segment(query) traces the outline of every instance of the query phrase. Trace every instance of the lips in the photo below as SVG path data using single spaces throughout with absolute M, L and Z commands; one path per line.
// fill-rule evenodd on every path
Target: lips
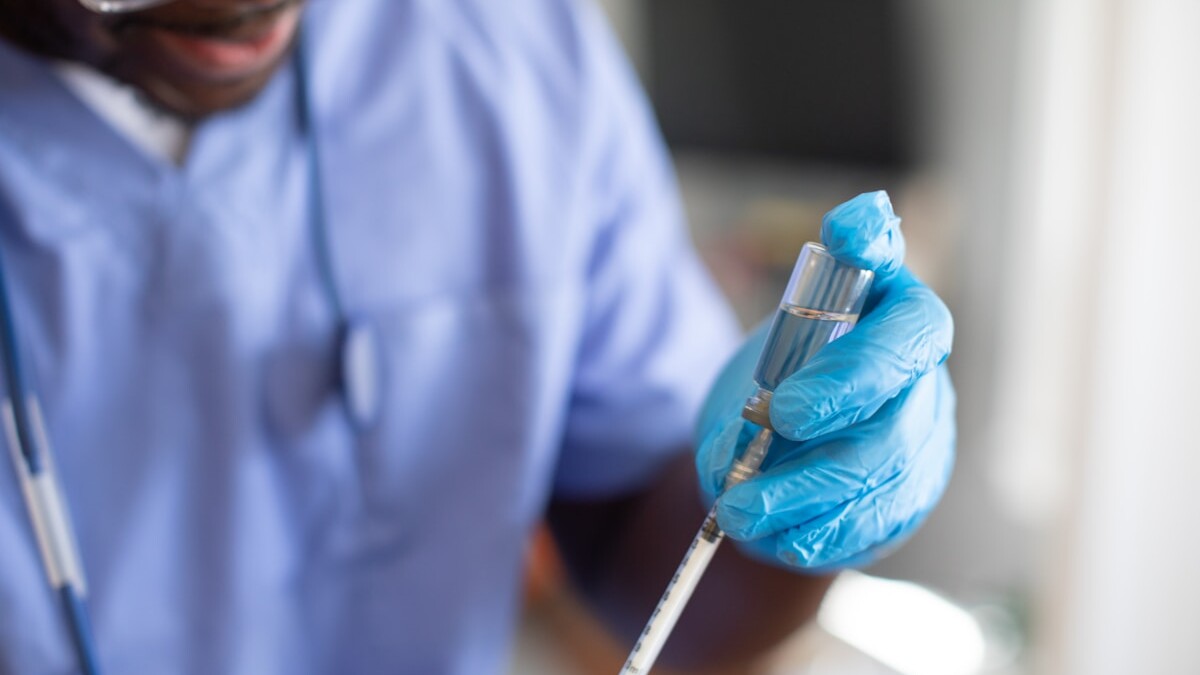
M 216 83 L 240 80 L 260 73 L 274 66 L 286 50 L 296 32 L 301 8 L 295 3 L 288 2 L 271 11 L 259 12 L 242 20 L 217 23 L 193 23 L 173 22 L 147 23 L 137 27 L 148 41 L 154 45 L 154 50 L 178 70 L 192 78 Z

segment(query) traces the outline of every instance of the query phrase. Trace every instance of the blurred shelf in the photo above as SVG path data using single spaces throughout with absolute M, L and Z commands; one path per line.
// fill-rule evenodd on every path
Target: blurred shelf
M 822 215 L 833 206 L 861 192 L 887 188 L 895 194 L 902 177 L 893 172 L 820 164 L 803 164 L 771 160 L 691 153 L 677 153 L 675 159 L 684 205 L 698 249 L 745 325 L 750 326 L 774 310 L 777 296 L 785 284 L 803 242 L 819 240 Z

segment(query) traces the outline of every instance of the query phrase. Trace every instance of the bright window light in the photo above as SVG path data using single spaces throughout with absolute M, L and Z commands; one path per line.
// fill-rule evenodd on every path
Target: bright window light
M 980 671 L 986 655 L 986 644 L 980 626 L 969 613 L 934 593 L 914 583 L 881 579 L 854 572 L 844 572 L 831 588 L 819 613 L 818 622 L 824 630 L 871 657 L 904 675 L 972 675 Z

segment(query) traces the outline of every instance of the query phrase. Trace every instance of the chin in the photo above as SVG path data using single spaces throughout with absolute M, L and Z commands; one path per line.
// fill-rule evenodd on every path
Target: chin
M 111 50 L 102 70 L 138 88 L 160 107 L 188 119 L 198 119 L 246 104 L 259 94 L 296 48 L 301 9 L 298 0 L 280 0 L 241 22 L 203 14 L 192 16 L 188 5 L 166 6 L 162 16 L 132 17 L 110 28 Z M 165 14 L 173 6 L 177 14 Z
M 148 74 L 112 73 L 117 77 L 136 87 L 160 108 L 189 121 L 198 121 L 206 117 L 243 106 L 255 99 L 270 81 L 271 77 L 278 68 L 278 64 L 269 71 L 238 81 L 218 84 L 189 82 Z

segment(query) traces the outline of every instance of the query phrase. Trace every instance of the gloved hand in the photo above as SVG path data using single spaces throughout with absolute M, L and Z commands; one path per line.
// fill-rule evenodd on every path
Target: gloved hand
M 776 388 L 769 412 L 776 434 L 759 476 L 720 494 L 717 510 L 719 526 L 753 555 L 792 566 L 822 571 L 867 564 L 908 538 L 937 503 L 949 479 L 953 464 L 955 439 L 955 395 L 943 363 L 950 351 L 953 331 L 951 315 L 938 297 L 902 266 L 905 244 L 886 192 L 865 193 L 829 212 L 823 220 L 822 239 L 836 259 L 876 273 L 863 315 L 852 331 L 822 348 L 806 365 Z M 762 325 L 722 372 L 708 398 L 699 423 L 696 463 L 702 488 L 710 499 L 718 498 L 727 472 L 759 428 L 741 418 L 742 405 L 755 388 L 751 377 L 769 325 Z

